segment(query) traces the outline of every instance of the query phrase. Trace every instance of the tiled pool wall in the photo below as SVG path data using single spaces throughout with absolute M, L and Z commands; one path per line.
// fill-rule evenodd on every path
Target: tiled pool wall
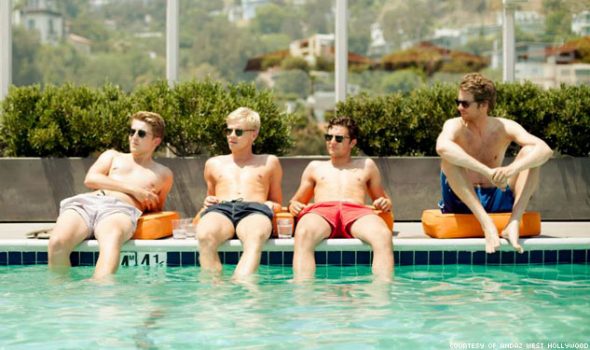
M 452 264 L 487 265 L 544 264 L 588 264 L 590 260 L 590 249 L 567 249 L 563 250 L 537 250 L 525 251 L 522 255 L 512 251 L 502 251 L 487 255 L 484 251 L 394 251 L 395 266 L 414 265 L 443 265 Z M 122 251 L 121 263 L 125 266 L 152 266 L 156 265 L 175 266 L 199 266 L 197 251 L 154 251 L 150 252 L 128 251 Z M 315 256 L 317 265 L 356 266 L 354 265 L 370 265 L 372 260 L 372 251 L 359 251 L 343 250 L 341 251 L 316 251 Z M 47 251 L 0 251 L 0 266 L 11 265 L 24 265 L 47 264 Z M 261 259 L 261 265 L 292 265 L 293 251 L 263 251 Z M 95 266 L 98 256 L 98 252 L 92 251 L 76 251 L 71 254 L 71 261 L 73 266 Z M 237 264 L 241 251 L 218 252 L 223 264 Z

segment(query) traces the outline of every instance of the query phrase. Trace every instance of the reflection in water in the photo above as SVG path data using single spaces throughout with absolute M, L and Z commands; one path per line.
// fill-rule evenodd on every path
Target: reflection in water
M 387 284 L 373 279 L 369 267 L 319 267 L 316 280 L 292 283 L 292 271 L 289 267 L 262 266 L 259 273 L 248 279 L 234 280 L 229 272 L 213 275 L 201 272 L 198 268 L 122 268 L 112 281 L 105 283 L 89 280 L 93 268 L 74 268 L 69 276 L 58 277 L 48 273 L 46 268 L 38 267 L 0 268 L 0 347 L 90 348 L 103 347 L 153 349 L 165 347 L 174 348 L 307 348 L 362 347 L 366 348 L 419 347 L 448 348 L 450 342 L 485 341 L 508 342 L 544 339 L 551 333 L 573 341 L 590 332 L 590 267 L 583 265 L 540 267 L 483 267 L 454 265 L 433 267 L 397 267 L 395 280 Z

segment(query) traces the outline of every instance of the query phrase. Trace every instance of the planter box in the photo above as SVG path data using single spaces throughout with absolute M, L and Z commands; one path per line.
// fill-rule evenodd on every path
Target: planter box
M 86 172 L 95 159 L 83 158 L 0 158 L 0 222 L 53 222 L 58 215 L 59 203 L 63 198 L 88 191 L 83 182 Z M 528 209 L 540 211 L 543 220 L 568 221 L 573 220 L 590 221 L 590 158 L 577 158 L 566 157 L 553 159 L 542 167 L 540 188 L 531 201 Z M 439 174 L 439 158 L 435 157 L 413 158 L 409 157 L 374 158 L 381 171 L 386 190 L 392 197 L 396 221 L 419 221 L 423 209 L 435 208 L 440 195 Z M 202 176 L 206 157 L 196 158 L 166 158 L 157 160 L 171 168 L 174 173 L 175 180 L 166 205 L 166 209 L 179 211 L 185 217 L 193 216 L 200 208 L 206 193 L 206 186 Z M 283 201 L 285 205 L 298 187 L 302 170 L 312 160 L 328 158 L 319 157 L 282 157 L 281 162 L 283 169 Z

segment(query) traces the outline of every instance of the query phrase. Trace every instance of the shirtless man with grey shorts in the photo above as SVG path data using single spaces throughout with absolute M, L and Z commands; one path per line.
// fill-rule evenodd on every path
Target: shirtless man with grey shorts
M 234 272 L 234 277 L 239 278 L 247 277 L 257 271 L 260 261 L 262 249 L 272 231 L 272 219 L 275 211 L 280 210 L 282 198 L 281 182 L 282 171 L 278 158 L 272 155 L 253 155 L 252 147 L 260 128 L 260 117 L 258 113 L 246 107 L 240 107 L 228 115 L 226 133 L 227 140 L 231 153 L 209 159 L 205 166 L 204 175 L 207 186 L 207 195 L 204 201 L 205 210 L 201 214 L 197 229 L 197 236 L 199 243 L 199 259 L 202 269 L 219 273 L 222 268 L 217 250 L 222 243 L 236 236 L 242 241 L 243 253 Z
M 113 274 L 117 271 L 121 247 L 134 233 L 138 219 L 144 211 L 161 211 L 173 182 L 172 172 L 166 167 L 155 162 L 152 157 L 154 152 L 163 139 L 164 133 L 164 121 L 160 115 L 150 112 L 137 112 L 130 118 L 131 125 L 129 132 L 130 153 L 121 153 L 114 150 L 105 151 L 90 168 L 85 179 L 85 185 L 95 191 L 64 199 L 60 204 L 60 214 L 51 235 L 48 250 L 48 264 L 51 271 L 66 272 L 70 266 L 69 256 L 73 249 L 85 239 L 95 237 L 99 245 L 99 255 L 93 277 L 97 279 Z

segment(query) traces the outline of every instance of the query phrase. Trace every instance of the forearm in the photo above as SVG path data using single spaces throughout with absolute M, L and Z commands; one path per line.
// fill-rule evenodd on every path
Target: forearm
M 491 169 L 487 166 L 476 159 L 463 150 L 460 146 L 453 142 L 447 142 L 442 145 L 437 145 L 437 152 L 442 159 L 454 165 L 464 168 L 468 169 L 481 174 L 485 176 L 489 176 Z
M 86 177 L 84 183 L 88 188 L 93 189 L 103 189 L 116 191 L 126 193 L 130 195 L 134 195 L 134 186 L 111 178 L 105 175 L 99 174 L 93 174 Z
M 539 144 L 535 145 L 523 146 L 531 149 L 529 150 L 531 151 L 525 152 L 524 156 L 516 158 L 511 165 L 513 167 L 519 172 L 527 169 L 534 168 L 538 167 L 542 165 L 550 159 L 553 153 L 551 149 L 547 145 L 543 144 Z

